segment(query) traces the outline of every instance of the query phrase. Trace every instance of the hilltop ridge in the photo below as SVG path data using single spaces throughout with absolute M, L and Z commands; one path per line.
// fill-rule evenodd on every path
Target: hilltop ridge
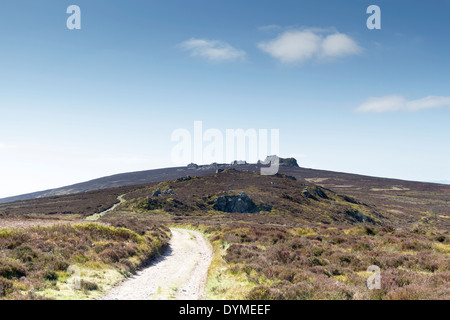
M 260 169 L 260 162 L 257 164 L 250 164 L 245 161 L 240 161 L 236 160 L 229 164 L 224 164 L 214 163 L 207 165 L 199 165 L 192 163 L 184 167 L 173 167 L 118 174 L 99 178 L 67 186 L 14 196 L 0 199 L 0 204 L 10 202 L 26 200 L 47 197 L 73 194 L 85 192 L 112 188 L 157 182 L 172 179 L 185 175 L 196 175 L 200 176 L 213 173 L 218 169 L 224 169 L 236 167 L 243 170 L 256 171 Z M 280 166 L 294 166 L 298 163 L 293 157 L 288 159 L 280 158 Z M 272 158 L 277 156 L 268 156 L 265 161 Z
M 436 225 L 444 229 L 450 229 L 450 185 L 407 181 L 395 179 L 383 178 L 305 168 L 297 165 L 295 159 L 291 160 L 280 160 L 279 174 L 293 177 L 300 183 L 319 187 L 353 199 L 357 202 L 366 204 L 388 216 L 391 222 L 397 223 Z M 66 187 L 13 197 L 0 200 L 0 215 L 11 215 L 37 213 L 60 214 L 70 213 L 75 214 L 90 215 L 98 213 L 112 206 L 118 202 L 117 197 L 121 195 L 166 181 L 172 181 L 182 177 L 202 177 L 214 175 L 232 169 L 237 171 L 258 174 L 263 164 L 250 164 L 240 161 L 228 164 L 219 164 L 201 165 L 191 164 L 185 167 L 168 168 L 120 174 L 101 178 Z M 237 181 L 232 189 L 240 189 Z

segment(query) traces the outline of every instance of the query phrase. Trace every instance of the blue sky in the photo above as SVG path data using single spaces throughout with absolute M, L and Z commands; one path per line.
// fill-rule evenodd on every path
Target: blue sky
M 0 197 L 61 186 L 115 173 L 171 166 L 172 132 L 179 128 L 193 130 L 194 121 L 202 121 L 204 128 L 231 129 L 280 129 L 280 155 L 297 157 L 300 166 L 422 181 L 450 180 L 450 82 L 449 1 L 364 0 L 342 1 L 274 1 L 270 0 L 220 1 L 194 0 L 136 1 L 78 0 L 38 1 L 8 0 L 1 3 L 0 19 Z M 382 30 L 368 30 L 366 8 L 373 3 L 381 8 Z M 68 30 L 66 8 L 73 3 L 81 8 L 81 30 Z

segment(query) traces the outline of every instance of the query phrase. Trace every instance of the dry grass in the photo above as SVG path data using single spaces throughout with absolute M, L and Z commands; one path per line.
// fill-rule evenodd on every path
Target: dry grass
M 270 226 L 246 222 L 232 222 L 219 224 L 203 221 L 196 226 L 207 233 L 216 250 L 216 256 L 210 271 L 208 286 L 208 297 L 214 299 L 276 299 L 303 300 L 398 299 L 450 299 L 450 269 L 449 240 L 447 236 L 437 232 L 428 234 L 411 231 L 396 231 L 387 227 L 356 227 L 344 229 L 315 225 L 302 228 L 287 226 Z M 378 265 L 381 269 L 382 286 L 380 290 L 369 290 L 366 285 L 367 278 L 373 274 L 366 271 L 370 265 Z
M 21 218 L 24 229 L 0 229 L 0 296 L 7 299 L 48 297 L 55 298 L 79 298 L 94 297 L 113 282 L 139 267 L 168 242 L 167 230 L 160 225 L 191 226 L 206 232 L 216 251 L 207 286 L 207 296 L 214 299 L 449 299 L 450 268 L 448 203 L 449 187 L 444 186 L 379 179 L 325 172 L 292 169 L 292 175 L 297 174 L 298 180 L 282 175 L 263 177 L 254 173 L 225 172 L 184 181 L 174 180 L 142 186 L 31 201 L 0 206 L 0 215 Z M 235 193 L 246 192 L 262 210 L 254 214 L 230 214 L 213 210 L 211 200 L 231 191 Z M 79 265 L 85 279 L 82 292 L 75 294 L 67 288 L 69 276 L 66 272 L 68 265 Z M 74 224 L 76 220 L 108 208 L 116 202 L 119 191 L 127 201 L 99 219 L 99 224 Z M 379 291 L 366 288 L 367 268 L 374 264 L 381 268 L 382 287 Z M 328 188 L 319 187 L 300 179 L 299 172 L 304 174 L 303 179 L 323 179 L 320 183 Z M 151 196 L 156 189 L 173 189 L 174 193 L 156 197 Z M 42 227 L 30 227 L 38 217 L 47 224 L 55 222 L 60 224 Z M 401 186 L 403 190 L 392 190 L 391 186 Z M 373 192 L 374 188 L 391 190 Z
M 76 266 L 86 274 L 95 270 L 99 279 L 102 275 L 102 271 L 106 271 L 105 277 L 111 277 L 112 271 L 123 276 L 132 273 L 155 255 L 167 244 L 169 236 L 169 230 L 155 225 L 148 225 L 146 230 L 135 231 L 122 227 L 107 226 L 94 223 L 70 225 L 39 226 L 22 229 L 0 229 L 0 298 L 8 299 L 41 298 L 68 298 L 67 286 L 70 275 L 67 271 L 69 266 Z M 101 278 L 98 282 L 85 280 L 82 286 L 85 298 L 91 292 L 98 292 L 104 290 L 97 284 L 102 282 Z M 76 292 L 71 292 L 75 296 L 80 294 Z

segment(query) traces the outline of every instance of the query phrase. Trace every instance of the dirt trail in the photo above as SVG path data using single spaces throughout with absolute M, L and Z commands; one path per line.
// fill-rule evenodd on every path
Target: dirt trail
M 104 300 L 168 300 L 172 299 L 179 300 L 200 300 L 203 296 L 206 282 L 207 274 L 213 255 L 212 248 L 202 234 L 195 231 L 183 229 L 171 229 L 172 233 L 169 249 L 149 267 L 139 272 L 134 276 L 126 280 L 103 297 Z
M 121 195 L 120 195 L 116 198 L 120 201 L 119 202 L 115 204 L 110 208 L 102 212 L 98 213 L 92 215 L 87 217 L 85 220 L 90 221 L 95 221 L 99 219 L 103 216 L 112 211 L 116 209 L 115 208 L 122 204 L 126 201 L 124 198 L 125 194 Z

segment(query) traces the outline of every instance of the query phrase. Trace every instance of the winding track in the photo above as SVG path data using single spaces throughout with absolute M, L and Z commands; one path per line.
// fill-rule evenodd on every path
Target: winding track
M 102 212 L 98 213 L 92 215 L 87 217 L 85 220 L 90 221 L 95 221 L 99 219 L 103 216 L 116 209 L 116 207 L 117 207 L 122 204 L 126 201 L 124 198 L 125 194 L 121 195 L 120 195 L 116 198 L 120 201 L 119 202 L 115 204 L 110 208 Z
M 139 272 L 134 276 L 126 280 L 103 297 L 104 300 L 199 300 L 203 298 L 208 271 L 213 255 L 212 247 L 200 232 L 184 229 L 171 229 L 172 234 L 168 250 L 150 266 Z

